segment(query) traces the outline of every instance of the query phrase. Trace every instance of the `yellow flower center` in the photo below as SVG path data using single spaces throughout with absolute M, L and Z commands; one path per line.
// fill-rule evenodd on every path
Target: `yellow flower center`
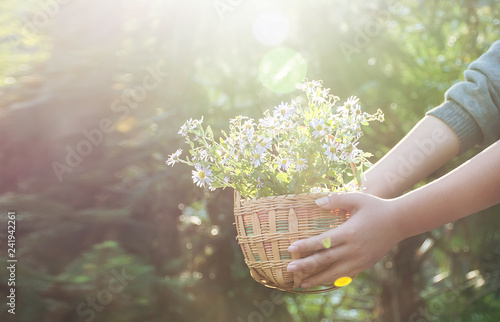
M 257 160 L 260 158 L 260 154 L 256 153 L 254 155 L 254 159 Z
M 299 165 L 303 165 L 303 160 L 298 160 L 297 164 Z
M 335 153 L 336 152 L 336 148 L 334 147 L 330 147 L 329 149 L 331 153 Z
M 324 128 L 323 127 L 321 124 L 318 124 L 316 127 L 317 130 L 320 131 Z
M 204 179 L 206 176 L 205 172 L 203 171 L 199 171 L 199 174 L 198 172 L 200 179 Z
M 287 159 L 282 159 L 281 162 L 283 164 L 287 164 Z

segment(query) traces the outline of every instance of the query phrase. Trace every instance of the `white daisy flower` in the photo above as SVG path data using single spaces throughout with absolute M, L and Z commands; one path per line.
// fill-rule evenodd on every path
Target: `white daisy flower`
M 349 152 L 343 152 L 341 157 L 348 162 L 352 162 L 353 161 L 361 154 L 361 150 L 357 149 L 358 148 L 353 148 L 353 150 Z
M 189 129 L 194 129 L 198 126 L 202 124 L 203 122 L 204 117 L 203 116 L 199 119 L 201 120 L 193 120 L 191 124 L 191 128 Z
M 271 148 L 272 142 L 272 138 L 266 138 L 262 136 L 261 137 L 260 136 L 256 145 L 255 150 L 261 152 L 261 151 L 265 151 Z
M 199 164 L 195 164 L 195 170 L 192 170 L 192 176 L 193 182 L 197 184 L 200 187 L 205 186 L 206 183 L 209 187 L 212 180 L 210 177 L 213 174 L 209 167 L 204 167 Z
M 327 155 L 328 160 L 333 162 L 338 160 L 337 151 L 337 149 L 335 145 L 331 144 L 324 144 L 323 147 L 325 150 L 324 154 Z
M 282 102 L 277 106 L 275 108 L 274 113 L 274 117 L 282 119 L 288 119 L 292 117 L 295 111 L 295 108 L 287 103 L 283 102 Z
M 247 138 L 250 139 L 253 137 L 255 130 L 255 123 L 253 123 L 253 119 L 248 119 L 250 120 L 245 121 L 243 125 L 243 130 Z
M 256 186 L 257 188 L 261 188 L 264 187 L 264 183 L 261 179 L 260 177 L 257 178 L 257 182 Z
M 236 147 L 237 145 L 239 149 L 239 153 L 244 154 L 246 150 L 248 144 L 248 140 L 245 138 L 239 138 L 239 139 L 236 143 Z
M 258 167 L 263 161 L 264 154 L 264 150 L 260 151 L 256 151 L 258 150 L 254 151 L 253 150 L 252 157 L 252 164 L 254 167 Z
M 182 136 L 182 137 L 186 137 L 188 133 L 188 126 L 185 124 L 183 124 L 178 132 L 178 134 Z
M 295 128 L 295 123 L 293 121 L 289 120 L 286 120 L 282 122 L 279 127 L 279 130 L 282 131 L 294 130 Z
M 347 101 L 344 103 L 344 107 L 347 109 L 349 109 L 355 105 L 357 105 L 357 103 L 359 100 L 360 99 L 355 96 L 350 96 Z
M 260 119 L 260 124 L 265 128 L 271 130 L 271 131 L 276 130 L 279 125 L 279 123 L 277 119 L 273 116 L 267 116 L 267 117 Z
M 317 138 L 319 136 L 323 136 L 326 134 L 326 130 L 323 119 L 315 119 L 309 123 L 311 127 L 313 127 L 314 130 L 312 134 L 314 138 Z
M 298 171 L 300 172 L 308 168 L 307 161 L 306 159 L 298 159 L 295 166 L 297 170 Z
M 319 86 L 315 91 L 311 92 L 311 98 L 312 102 L 316 104 L 321 103 L 326 103 L 327 101 L 330 89 L 321 89 Z
M 287 158 L 280 158 L 278 164 L 278 169 L 285 171 L 291 166 L 291 161 Z
M 206 161 L 207 161 L 209 157 L 211 158 L 209 159 L 214 159 L 212 158 L 210 157 L 209 153 L 206 149 L 201 149 L 199 155 L 201 160 Z
M 171 165 L 172 166 L 177 163 L 179 162 L 179 158 L 182 153 L 183 150 L 182 149 L 178 149 L 178 150 L 170 155 L 166 162 L 167 165 Z
M 343 114 L 345 114 L 349 112 L 352 106 L 356 105 L 356 104 L 359 100 L 357 97 L 353 96 L 351 96 L 346 102 L 345 101 L 343 106 L 341 106 L 337 107 L 337 112 Z
M 322 87 L 322 85 L 320 81 L 318 81 L 312 80 L 314 81 L 305 82 L 302 86 L 302 90 L 308 94 L 313 94 L 311 93 L 315 92 L 318 87 Z
M 344 147 L 344 143 L 343 145 L 340 140 L 337 140 L 334 136 L 330 135 L 328 135 L 329 139 L 329 145 L 332 146 L 336 148 L 337 152 L 342 151 L 343 151 Z

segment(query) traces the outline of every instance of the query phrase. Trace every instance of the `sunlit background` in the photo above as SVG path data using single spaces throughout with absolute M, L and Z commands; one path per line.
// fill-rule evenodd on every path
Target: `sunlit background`
M 462 72 L 500 36 L 500 8 L 495 1 L 354 0 L 318 1 L 155 0 L 1 0 L 0 5 L 0 195 L 0 264 L 7 266 L 6 211 L 17 211 L 17 244 L 16 315 L 9 314 L 7 303 L 9 271 L 0 268 L 0 320 L 17 322 L 122 321 L 484 321 L 500 321 L 500 219 L 498 206 L 428 233 L 404 241 L 372 269 L 362 274 L 344 289 L 321 295 L 299 295 L 278 293 L 252 281 L 234 236 L 232 190 L 208 192 L 193 186 L 189 167 L 166 167 L 167 156 L 183 144 L 177 131 L 187 118 L 203 118 L 217 133 L 226 128 L 228 119 L 240 114 L 254 117 L 297 94 L 297 84 L 304 78 L 320 80 L 342 99 L 356 94 L 367 113 L 382 109 L 387 121 L 371 126 L 360 143 L 374 153 L 374 163 L 406 134 L 427 110 L 441 103 L 446 89 L 462 78 Z M 428 180 L 438 177 L 477 151 L 471 151 L 432 175 Z

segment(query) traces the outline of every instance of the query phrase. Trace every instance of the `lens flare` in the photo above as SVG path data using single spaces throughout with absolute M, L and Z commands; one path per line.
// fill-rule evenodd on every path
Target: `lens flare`
M 305 60 L 299 52 L 287 47 L 277 47 L 268 52 L 261 60 L 259 68 L 259 78 L 263 86 L 276 93 L 285 94 L 296 90 L 305 77 L 307 70 L 307 65 Z
M 267 11 L 260 14 L 255 20 L 253 24 L 253 34 L 256 39 L 261 43 L 265 45 L 272 46 L 276 46 L 281 44 L 287 37 L 289 32 L 290 26 L 290 22 L 288 18 L 282 13 L 277 11 Z

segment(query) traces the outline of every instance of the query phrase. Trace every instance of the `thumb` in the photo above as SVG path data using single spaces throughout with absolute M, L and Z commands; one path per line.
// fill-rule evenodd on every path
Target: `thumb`
M 330 196 L 320 198 L 315 201 L 317 205 L 323 208 L 328 209 L 343 209 L 351 211 L 357 209 L 363 199 L 367 196 L 360 192 L 349 192 L 347 193 L 335 193 L 328 195 Z

